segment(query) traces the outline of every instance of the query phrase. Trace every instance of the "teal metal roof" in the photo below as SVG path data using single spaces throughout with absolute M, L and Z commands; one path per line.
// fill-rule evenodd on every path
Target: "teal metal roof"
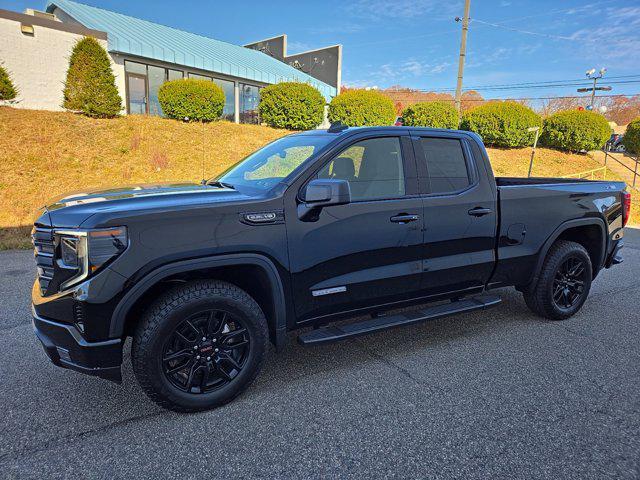
M 328 99 L 336 95 L 336 89 L 278 60 L 258 51 L 158 24 L 68 0 L 53 0 L 48 3 L 46 10 L 50 11 L 57 7 L 88 28 L 108 32 L 108 51 L 142 57 L 265 83 L 277 83 L 283 81 L 296 81 L 309 83 L 316 87 Z

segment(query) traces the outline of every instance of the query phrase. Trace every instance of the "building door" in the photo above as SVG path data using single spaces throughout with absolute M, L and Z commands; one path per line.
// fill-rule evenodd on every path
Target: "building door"
M 257 124 L 259 123 L 258 110 L 258 105 L 260 96 L 259 87 L 245 84 L 240 84 L 240 111 L 239 115 L 241 123 L 250 123 Z
M 128 114 L 144 114 L 148 113 L 147 106 L 147 87 L 146 76 L 131 73 L 127 73 L 128 107 Z

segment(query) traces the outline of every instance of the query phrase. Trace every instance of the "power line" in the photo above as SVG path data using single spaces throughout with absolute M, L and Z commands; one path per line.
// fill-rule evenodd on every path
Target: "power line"
M 502 20 L 496 23 L 502 24 L 515 21 L 520 21 L 543 16 L 553 15 L 559 13 L 564 13 L 572 11 L 576 12 L 585 11 L 592 8 L 607 4 L 613 3 L 619 0 L 606 0 L 601 2 L 593 2 L 589 4 L 581 6 L 545 11 L 547 12 L 540 13 L 524 16 L 506 19 Z
M 463 98 L 461 102 L 480 102 L 503 101 L 507 100 L 512 101 L 541 100 L 570 99 L 584 99 L 589 97 L 583 96 L 548 96 L 544 97 L 518 97 L 496 98 L 492 98 L 468 99 Z M 598 98 L 631 97 L 640 95 L 640 93 L 634 93 L 632 94 L 610 94 L 598 95 L 597 99 Z M 442 101 L 447 101 L 452 102 L 456 100 L 452 99 L 442 99 Z
M 590 81 L 582 79 L 576 79 L 572 80 L 561 80 L 533 82 L 524 82 L 509 84 L 500 84 L 477 86 L 470 86 L 465 88 L 466 91 L 473 90 L 481 91 L 494 90 L 531 89 L 544 88 L 563 87 L 586 86 L 590 85 Z M 640 75 L 626 75 L 624 76 L 616 76 L 608 77 L 610 84 L 633 84 L 640 83 Z M 450 88 L 422 89 L 407 88 L 405 89 L 395 89 L 395 91 L 402 91 L 406 90 L 422 92 L 432 92 L 434 93 L 454 91 L 456 89 Z
M 514 32 L 543 37 L 553 39 L 565 40 L 572 41 L 584 41 L 575 37 L 571 37 L 549 34 L 519 29 L 495 23 L 485 21 L 477 19 L 472 19 L 471 22 L 474 23 L 479 23 L 488 26 L 495 27 L 507 30 Z
M 501 87 L 470 88 L 466 90 L 489 91 L 514 90 L 528 90 L 543 89 L 565 87 L 577 87 L 588 86 L 591 84 L 582 82 L 584 83 L 571 83 L 559 84 L 545 85 L 523 86 Z M 611 85 L 632 84 L 640 84 L 640 80 L 631 80 L 627 81 L 620 81 L 606 82 Z M 430 91 L 425 89 L 419 91 Z M 452 91 L 452 89 L 447 89 L 446 91 Z M 443 89 L 442 92 L 445 92 Z
M 565 83 L 585 81 L 584 77 L 577 79 L 556 80 L 548 81 L 521 82 L 510 84 L 498 84 L 488 85 L 469 87 L 470 88 L 481 89 L 489 87 L 504 87 L 526 85 L 535 85 L 550 84 Z M 616 80 L 619 79 L 636 78 L 640 77 L 640 74 L 635 74 L 631 75 L 610 76 L 607 78 Z
M 494 25 L 489 22 L 485 22 L 479 19 L 470 19 L 470 22 L 475 22 L 489 26 L 496 26 L 499 28 L 505 27 L 501 24 L 518 21 L 572 11 L 584 11 L 590 8 L 614 2 L 619 0 L 608 0 L 601 2 L 594 2 L 585 6 L 560 9 L 526 16 L 506 19 L 498 22 Z M 449 35 L 452 33 L 457 33 L 459 29 L 449 29 L 443 31 L 407 36 L 401 36 L 368 42 L 352 44 L 348 48 L 356 48 L 377 45 L 382 45 L 399 42 L 405 42 L 409 40 L 433 37 L 444 35 Z M 551 35 L 534 32 L 523 31 L 522 33 L 528 33 L 534 35 Z M 562 39 L 569 39 L 574 40 L 574 38 L 558 36 Z

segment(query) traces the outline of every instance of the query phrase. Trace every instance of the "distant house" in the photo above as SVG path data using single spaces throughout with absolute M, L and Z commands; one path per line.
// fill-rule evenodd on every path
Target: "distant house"
M 287 55 L 287 36 L 283 35 L 242 46 L 232 44 L 121 14 L 67 0 L 56 0 L 48 3 L 46 11 L 28 10 L 23 14 L 0 9 L 0 61 L 9 72 L 20 93 L 19 101 L 15 106 L 22 108 L 61 110 L 63 85 L 72 47 L 80 37 L 91 36 L 99 40 L 110 54 L 117 85 L 124 102 L 124 113 L 162 115 L 157 92 L 164 81 L 188 77 L 211 80 L 222 87 L 227 97 L 222 117 L 235 122 L 256 123 L 260 89 L 266 85 L 286 81 L 308 82 L 318 89 L 328 101 L 339 92 L 341 69 L 341 45 L 293 55 Z

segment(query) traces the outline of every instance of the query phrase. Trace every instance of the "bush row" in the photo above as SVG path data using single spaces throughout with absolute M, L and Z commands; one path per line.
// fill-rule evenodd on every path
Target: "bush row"
M 540 145 L 570 151 L 601 149 L 612 131 L 604 117 L 594 112 L 573 110 L 556 113 L 542 120 L 532 109 L 515 102 L 490 102 L 465 112 L 460 122 L 456 110 L 451 102 L 433 101 L 410 105 L 403 111 L 404 125 L 449 129 L 457 128 L 474 132 L 481 136 L 486 145 L 506 148 L 530 146 L 536 133 L 528 130 L 532 127 L 541 128 Z M 64 87 L 64 107 L 95 117 L 110 117 L 118 115 L 122 108 L 122 100 L 118 93 L 108 54 L 96 39 L 85 37 L 74 46 Z M 311 85 L 294 82 L 285 82 L 263 87 L 258 107 L 261 121 L 272 127 L 296 130 L 309 130 L 321 124 L 324 116 L 325 100 L 321 93 Z M 224 91 L 213 82 L 193 79 L 182 79 L 163 83 L 159 91 L 159 101 L 164 113 L 170 118 L 204 121 L 218 120 L 222 116 L 225 100 Z M 391 125 L 395 118 L 395 108 L 390 98 L 375 90 L 349 90 L 331 99 L 328 110 L 328 120 L 351 126 Z M 624 141 L 627 151 L 640 152 L 640 118 L 629 125 Z M 0 101 L 16 98 L 17 92 L 7 72 L 0 65 Z

